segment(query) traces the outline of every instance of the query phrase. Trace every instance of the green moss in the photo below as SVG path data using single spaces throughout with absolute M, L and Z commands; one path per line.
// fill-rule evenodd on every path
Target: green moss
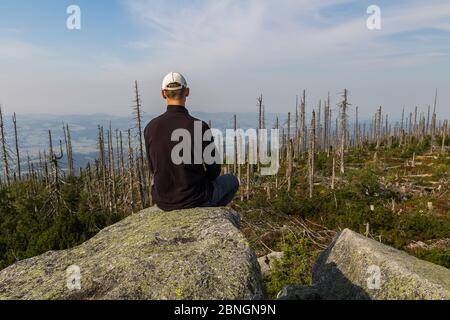
M 282 259 L 274 261 L 273 269 L 269 276 L 265 280 L 266 285 L 269 297 L 274 299 L 284 286 L 293 284 L 300 285 L 310 285 L 312 281 L 312 265 L 318 253 L 313 249 L 311 244 L 307 238 L 296 239 L 291 235 L 283 239 L 284 240 L 281 246 L 284 255 Z

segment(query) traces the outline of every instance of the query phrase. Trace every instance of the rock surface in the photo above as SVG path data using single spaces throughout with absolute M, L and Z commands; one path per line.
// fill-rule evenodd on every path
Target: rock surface
M 450 270 L 416 258 L 404 252 L 382 244 L 347 229 L 337 235 L 332 244 L 319 257 L 314 267 L 313 274 L 313 284 L 319 291 L 323 299 L 409 299 L 450 299 Z
M 0 272 L 0 299 L 201 299 L 260 299 L 265 297 L 261 273 L 255 254 L 238 228 L 240 220 L 238 214 L 227 208 L 181 210 L 167 213 L 152 208 L 137 213 L 114 225 L 105 229 L 93 238 L 78 247 L 64 251 L 50 252 L 37 257 L 19 262 Z
M 260 266 L 262 275 L 265 276 L 269 275 L 272 271 L 274 267 L 274 265 L 277 260 L 281 260 L 283 258 L 284 254 L 283 252 L 273 252 L 265 256 L 258 258 L 258 262 Z
M 301 300 L 305 301 L 310 300 L 321 300 L 322 298 L 319 292 L 316 288 L 312 287 L 292 285 L 290 286 L 285 286 L 280 292 L 277 297 L 278 300 Z

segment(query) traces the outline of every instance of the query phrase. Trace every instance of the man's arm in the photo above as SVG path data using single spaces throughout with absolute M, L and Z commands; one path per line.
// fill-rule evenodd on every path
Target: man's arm
M 213 164 L 208 164 L 204 162 L 205 167 L 208 178 L 211 181 L 215 180 L 216 178 L 220 176 L 221 172 L 221 164 L 219 163 L 214 162 Z M 206 131 L 211 133 L 210 137 L 211 137 L 210 141 L 203 141 L 203 146 L 202 151 L 204 155 L 205 153 L 205 149 L 212 144 L 213 146 L 214 144 L 214 149 L 210 153 L 208 149 L 208 154 L 212 154 L 211 155 L 215 160 L 217 150 L 216 150 L 214 141 L 214 137 L 212 135 L 210 127 L 205 123 L 203 121 L 203 134 L 204 136 Z

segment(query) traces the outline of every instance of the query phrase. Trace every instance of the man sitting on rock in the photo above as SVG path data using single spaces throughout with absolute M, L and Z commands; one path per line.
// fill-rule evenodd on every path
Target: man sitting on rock
M 190 93 L 186 80 L 180 73 L 171 72 L 164 78 L 162 86 L 162 96 L 167 102 L 167 112 L 152 120 L 147 126 L 144 133 L 149 165 L 150 169 L 154 176 L 152 191 L 153 200 L 160 209 L 168 211 L 198 207 L 215 207 L 228 205 L 233 199 L 239 187 L 238 179 L 233 175 L 220 176 L 222 166 L 218 163 L 204 160 L 205 149 L 210 146 L 213 139 L 207 142 L 202 141 L 205 133 L 210 134 L 210 128 L 206 123 L 191 116 L 185 106 L 186 100 Z M 186 135 L 190 136 L 182 143 L 187 143 L 188 148 L 179 149 L 180 142 Z M 215 145 L 209 154 L 215 156 Z M 200 138 L 200 142 L 193 141 Z

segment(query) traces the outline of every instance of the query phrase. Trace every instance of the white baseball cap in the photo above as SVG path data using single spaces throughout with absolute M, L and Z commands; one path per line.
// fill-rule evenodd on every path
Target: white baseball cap
M 167 74 L 163 80 L 162 87 L 163 90 L 173 91 L 182 89 L 187 87 L 187 82 L 185 78 L 180 73 L 176 72 L 169 72 L 171 73 Z M 168 86 L 175 83 L 180 85 L 176 87 L 170 87 Z

